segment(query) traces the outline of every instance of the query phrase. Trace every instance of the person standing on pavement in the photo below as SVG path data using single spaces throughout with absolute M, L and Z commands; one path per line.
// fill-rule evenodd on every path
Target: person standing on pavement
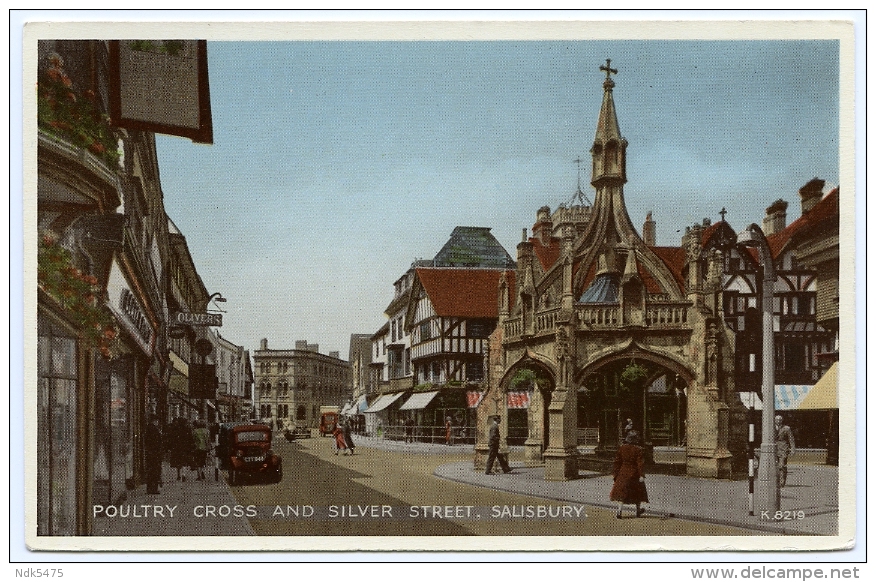
M 177 417 L 172 421 L 169 432 L 170 462 L 171 467 L 176 469 L 177 480 L 185 481 L 186 477 L 182 471 L 183 467 L 187 466 L 190 462 L 194 445 L 192 433 L 187 421 L 182 417 Z
M 158 494 L 161 480 L 161 474 L 163 454 L 162 436 L 157 415 L 152 415 L 145 431 L 145 461 L 147 494 Z
M 491 418 L 489 429 L 488 443 L 489 449 L 487 460 L 485 474 L 492 474 L 493 463 L 498 459 L 500 465 L 504 473 L 510 473 L 511 469 L 507 461 L 503 456 L 499 455 L 499 447 L 500 441 L 499 424 L 501 420 L 501 416 L 495 415 Z
M 777 463 L 777 474 L 780 487 L 785 487 L 787 478 L 787 465 L 788 457 L 794 454 L 795 450 L 795 442 L 792 430 L 788 426 L 783 423 L 783 417 L 780 415 L 775 415 L 775 436 Z
M 205 467 L 207 455 L 209 448 L 209 432 L 204 422 L 205 421 L 196 421 L 196 427 L 192 432 L 194 448 L 193 462 L 193 466 L 197 471 L 197 480 L 205 480 Z
M 344 439 L 346 448 L 349 450 L 349 454 L 353 456 L 355 447 L 352 436 L 351 420 L 348 418 L 343 421 L 343 439 Z
M 445 423 L 445 445 L 453 445 L 453 434 L 452 421 L 450 416 L 447 416 Z
M 340 422 L 337 422 L 334 429 L 332 433 L 335 439 L 335 443 L 336 447 L 335 451 L 335 455 L 338 455 L 341 450 L 346 451 L 346 443 L 342 427 L 340 426 Z
M 623 445 L 618 449 L 613 470 L 614 483 L 610 493 L 610 500 L 618 502 L 617 518 L 621 520 L 623 504 L 634 504 L 636 508 L 636 517 L 640 517 L 645 512 L 640 503 L 648 503 L 648 497 L 645 485 L 644 462 L 644 451 L 638 444 L 638 433 L 632 429 L 628 434 Z

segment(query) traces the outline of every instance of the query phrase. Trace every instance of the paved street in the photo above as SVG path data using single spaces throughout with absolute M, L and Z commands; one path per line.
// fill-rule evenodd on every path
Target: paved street
M 284 459 L 284 480 L 278 484 L 247 483 L 230 488 L 220 473 L 220 480 L 194 481 L 178 482 L 169 467 L 165 467 L 165 484 L 160 495 L 148 496 L 140 487 L 125 504 L 146 516 L 134 518 L 98 516 L 95 521 L 95 535 L 181 536 L 300 535 L 317 536 L 417 535 L 422 536 L 513 535 L 548 536 L 585 535 L 682 536 L 792 534 L 831 534 L 836 528 L 836 496 L 824 492 L 836 492 L 836 468 L 820 466 L 792 466 L 782 498 L 783 509 L 806 512 L 803 519 L 768 524 L 747 514 L 747 482 L 697 479 L 660 475 L 647 476 L 651 502 L 644 517 L 636 520 L 628 507 L 623 520 L 615 519 L 614 504 L 606 499 L 611 485 L 609 476 L 582 473 L 582 479 L 565 482 L 545 482 L 540 468 L 523 468 L 521 452 L 511 451 L 512 474 L 488 476 L 472 469 L 470 446 L 413 444 L 358 437 L 355 456 L 335 456 L 331 438 L 314 438 L 288 443 L 280 438 L 274 446 Z M 155 515 L 155 506 L 164 507 L 161 515 Z

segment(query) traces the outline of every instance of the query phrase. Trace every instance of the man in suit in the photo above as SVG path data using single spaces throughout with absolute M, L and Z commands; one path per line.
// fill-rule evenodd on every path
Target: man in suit
M 795 443 L 793 434 L 789 426 L 784 425 L 782 415 L 775 415 L 775 429 L 776 433 L 775 437 L 777 462 L 777 473 L 780 487 L 785 487 L 787 476 L 787 465 L 788 457 L 795 453 Z
M 488 441 L 489 449 L 485 473 L 491 475 L 493 464 L 497 458 L 504 473 L 510 473 L 511 469 L 504 457 L 498 454 L 500 441 L 499 424 L 501 420 L 500 416 L 494 415 L 491 419 L 489 430 L 489 437 Z

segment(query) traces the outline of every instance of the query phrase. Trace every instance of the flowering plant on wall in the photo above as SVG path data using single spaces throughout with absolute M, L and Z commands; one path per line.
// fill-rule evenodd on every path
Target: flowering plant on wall
M 95 92 L 89 89 L 80 94 L 75 89 L 71 80 L 64 70 L 62 57 L 55 52 L 48 56 L 49 66 L 38 82 L 38 126 L 44 131 L 62 138 L 95 154 L 111 167 L 116 167 L 120 157 L 117 143 L 109 128 L 109 116 L 99 110 Z
M 78 325 L 85 340 L 97 348 L 104 357 L 109 358 L 117 351 L 118 331 L 115 321 L 103 306 L 99 299 L 103 292 L 95 276 L 85 274 L 74 266 L 70 251 L 59 245 L 52 236 L 42 236 L 39 243 L 37 278 L 39 287 L 61 305 L 66 311 L 69 317 Z

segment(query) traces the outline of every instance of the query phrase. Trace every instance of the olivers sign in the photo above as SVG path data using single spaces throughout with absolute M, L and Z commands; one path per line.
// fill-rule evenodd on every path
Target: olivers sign
M 222 314 L 218 313 L 202 313 L 176 312 L 174 319 L 177 324 L 193 326 L 222 326 Z

